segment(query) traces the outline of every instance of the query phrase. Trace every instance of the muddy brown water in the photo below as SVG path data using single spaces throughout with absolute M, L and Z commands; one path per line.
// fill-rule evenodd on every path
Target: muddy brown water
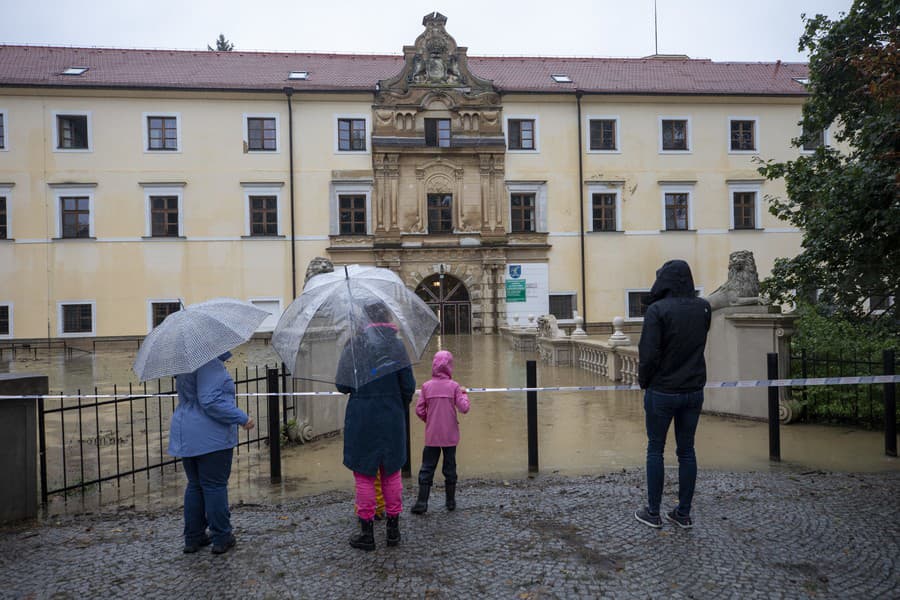
M 567 474 L 592 474 L 643 466 L 646 443 L 641 392 L 547 392 L 538 394 L 539 452 L 540 473 Z M 733 470 L 797 469 L 802 470 L 871 471 L 900 470 L 900 460 L 883 456 L 883 433 L 851 428 L 802 424 L 781 427 L 782 464 L 768 460 L 768 430 L 764 422 L 703 414 L 697 434 L 696 445 L 700 469 Z M 527 476 L 526 402 L 524 392 L 470 393 L 472 407 L 469 414 L 460 416 L 461 439 L 457 459 L 460 478 L 521 478 Z M 352 475 L 342 464 L 342 438 L 338 435 L 282 450 L 282 484 L 269 484 L 267 450 L 241 452 L 236 459 L 230 486 L 233 502 L 265 502 L 326 491 L 352 489 Z M 95 386 L 108 393 L 116 383 L 120 392 L 135 380 L 131 368 L 136 348 L 125 344 L 67 358 L 60 353 L 12 358 L 7 354 L 0 362 L 0 372 L 35 372 L 49 374 L 51 391 L 92 393 Z M 467 387 L 524 387 L 526 361 L 537 356 L 515 351 L 499 336 L 446 336 L 434 338 L 414 371 L 419 385 L 430 377 L 431 355 L 440 348 L 452 351 L 455 358 L 455 378 Z M 179 505 L 184 475 L 168 468 L 164 473 L 155 472 L 104 485 L 87 493 L 53 497 L 47 514 L 126 504 L 142 507 Z M 609 380 L 574 367 L 552 367 L 538 362 L 538 386 L 610 385 Z M 253 341 L 235 350 L 230 366 L 243 372 L 243 365 L 277 364 L 278 359 L 270 345 Z M 413 480 L 420 463 L 424 426 L 413 414 L 411 436 Z M 671 430 L 665 458 L 668 467 L 677 466 Z

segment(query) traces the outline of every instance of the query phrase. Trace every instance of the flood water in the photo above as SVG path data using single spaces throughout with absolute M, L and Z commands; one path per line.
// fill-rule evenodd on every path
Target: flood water
M 538 394 L 539 464 L 541 473 L 568 474 L 592 474 L 643 466 L 646 443 L 641 392 L 622 392 L 550 392 Z M 796 424 L 781 427 L 782 464 L 769 462 L 767 423 L 703 414 L 697 433 L 696 446 L 700 469 L 755 470 L 784 469 L 855 471 L 900 470 L 900 460 L 883 456 L 883 433 L 843 427 Z M 487 477 L 505 479 L 527 477 L 526 401 L 524 392 L 470 393 L 472 409 L 460 418 L 461 438 L 457 458 L 460 478 Z M 271 501 L 336 489 L 352 489 L 352 474 L 342 466 L 342 438 L 338 435 L 303 445 L 286 447 L 282 454 L 283 483 L 269 485 L 267 451 L 240 453 L 230 482 L 233 502 Z M 80 353 L 68 359 L 60 353 L 11 359 L 8 352 L 0 362 L 0 371 L 48 373 L 51 392 L 90 393 L 96 385 L 103 392 L 135 380 L 131 367 L 136 349 L 134 343 L 107 347 L 89 355 Z M 467 387 L 525 387 L 526 361 L 537 356 L 515 351 L 499 336 L 449 336 L 433 338 L 421 362 L 413 366 L 419 385 L 430 377 L 430 357 L 439 349 L 451 350 L 455 357 L 455 379 Z M 90 504 L 179 505 L 183 474 L 170 472 L 138 477 L 136 483 L 104 484 L 101 497 L 86 497 L 77 501 Z M 538 386 L 610 385 L 607 379 L 573 367 L 552 367 L 538 362 Z M 253 341 L 237 349 L 229 366 L 275 364 L 279 361 L 270 345 Z M 425 426 L 413 414 L 411 435 L 413 481 L 418 470 Z M 674 439 L 671 430 L 665 456 L 667 467 L 675 466 Z M 56 499 L 50 511 L 73 510 L 71 496 L 68 508 Z

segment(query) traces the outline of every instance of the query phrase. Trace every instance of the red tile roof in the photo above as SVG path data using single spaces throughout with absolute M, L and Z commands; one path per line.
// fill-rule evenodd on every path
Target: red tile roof
M 114 49 L 0 45 L 0 86 L 172 89 L 249 90 L 275 91 L 289 85 L 299 91 L 373 91 L 377 81 L 397 75 L 403 66 L 402 56 L 374 55 Z M 807 65 L 802 63 L 721 63 L 704 60 L 672 58 L 619 59 L 613 58 L 470 57 L 468 63 L 472 73 L 492 81 L 503 92 L 573 92 L 577 89 L 589 93 L 634 94 L 775 95 L 805 96 L 805 87 L 793 79 L 807 77 Z M 309 71 L 309 80 L 288 80 L 289 71 Z M 80 76 L 61 75 L 67 67 L 90 67 Z M 573 83 L 555 83 L 551 74 L 568 74 Z

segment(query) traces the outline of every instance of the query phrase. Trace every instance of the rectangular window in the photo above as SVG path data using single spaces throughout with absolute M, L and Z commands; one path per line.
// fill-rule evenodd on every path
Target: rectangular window
M 681 119 L 661 119 L 662 150 L 667 151 L 688 151 L 688 121 Z
M 616 213 L 616 193 L 592 193 L 592 231 L 616 231 L 617 222 Z
M 0 305 L 0 336 L 9 336 L 11 327 L 10 326 L 10 310 L 8 305 Z
M 178 135 L 177 118 L 168 116 L 147 116 L 148 148 L 149 151 L 178 151 Z
M 574 319 L 575 294 L 549 294 L 549 312 L 558 319 Z
M 62 304 L 63 333 L 91 333 L 93 330 L 92 315 L 92 304 Z
M 61 114 L 57 116 L 57 149 L 89 149 L 88 130 L 88 119 L 87 115 L 67 115 Z
M 342 118 L 338 120 L 338 149 L 341 151 L 366 151 L 366 123 L 365 119 L 358 119 Z
M 0 112 L 0 149 L 6 149 L 6 124 L 5 113 Z
M 876 315 L 881 314 L 894 305 L 894 296 L 878 295 L 873 295 L 868 298 L 869 312 Z
M 733 203 L 734 229 L 756 229 L 755 219 L 756 211 L 756 192 L 748 191 L 743 192 L 733 192 Z
M 181 307 L 179 302 L 152 302 L 152 327 L 154 328 L 160 325 L 167 316 L 175 312 L 179 311 Z
M 802 147 L 803 151 L 811 152 L 815 151 L 818 147 L 825 145 L 825 130 L 819 130 L 808 135 L 804 131 L 800 134 L 803 140 Z
M 647 307 L 642 303 L 643 298 L 650 292 L 648 290 L 627 291 L 627 309 L 628 319 L 643 319 Z
M 510 195 L 510 224 L 512 232 L 531 232 L 535 231 L 535 220 L 536 194 L 532 193 L 514 193 Z
M 249 195 L 250 229 L 250 236 L 278 236 L 277 200 L 277 196 L 271 195 Z
M 510 119 L 508 122 L 508 133 L 509 137 L 508 142 L 508 149 L 513 150 L 535 150 L 535 138 L 534 134 L 535 128 L 535 121 L 532 119 Z
M 688 214 L 689 193 L 665 193 L 665 230 L 688 230 L 689 223 Z
M 151 222 L 151 237 L 179 237 L 179 200 L 177 196 L 150 196 Z
M 450 119 L 425 119 L 425 128 L 426 146 L 433 147 L 450 147 L 451 129 L 451 123 Z
M 7 202 L 7 198 L 0 195 L 0 239 L 8 239 L 9 232 L 8 234 Z
M 601 150 L 612 151 L 617 150 L 616 143 L 617 132 L 616 131 L 616 121 L 613 119 L 592 119 L 589 123 L 590 145 L 590 150 Z
M 82 196 L 77 197 L 61 197 L 61 237 L 66 238 L 86 238 L 90 237 L 90 197 Z
M 276 131 L 276 118 L 265 118 L 247 117 L 248 151 L 273 151 L 277 150 Z
M 341 235 L 365 235 L 367 231 L 366 208 L 366 195 L 339 195 L 339 230 Z
M 755 127 L 756 122 L 753 120 L 730 120 L 730 151 L 756 151 Z
M 452 194 L 448 194 L 433 193 L 427 195 L 428 224 L 428 233 L 449 233 L 453 231 L 452 214 Z

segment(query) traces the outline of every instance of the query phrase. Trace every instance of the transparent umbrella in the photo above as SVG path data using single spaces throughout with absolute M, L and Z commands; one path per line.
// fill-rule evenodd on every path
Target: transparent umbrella
M 141 344 L 134 362 L 133 369 L 141 381 L 192 372 L 213 359 L 247 341 L 270 313 L 247 302 L 228 298 L 219 298 L 191 305 L 166 317 L 162 323 L 151 331 Z
M 295 378 L 339 384 L 355 389 L 379 377 L 401 369 L 419 360 L 439 321 L 433 311 L 404 284 L 397 275 L 388 269 L 351 265 L 330 273 L 320 274 L 309 280 L 303 292 L 285 311 L 273 333 L 272 344 Z

